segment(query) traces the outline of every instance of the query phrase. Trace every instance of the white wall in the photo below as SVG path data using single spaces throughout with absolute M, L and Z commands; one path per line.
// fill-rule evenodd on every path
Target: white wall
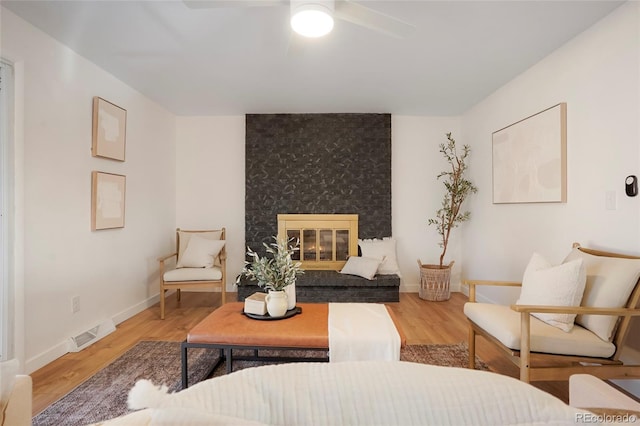
M 465 230 L 463 238 L 464 276 L 480 279 L 519 279 L 533 251 L 537 251 L 553 262 L 561 262 L 575 240 L 584 246 L 640 254 L 640 197 L 629 198 L 624 193 L 624 178 L 631 174 L 640 175 L 640 11 L 640 2 L 628 2 L 481 102 L 462 117 L 462 132 L 464 140 L 471 144 L 479 167 L 472 167 L 470 176 L 481 190 L 470 204 L 474 217 Z M 491 132 L 560 102 L 567 102 L 567 202 L 562 204 L 492 204 L 491 179 Z M 503 303 L 513 303 L 518 293 L 502 298 L 500 292 L 484 290 L 479 296 Z M 617 210 L 605 210 L 605 191 L 617 192 Z M 640 346 L 640 336 L 636 335 L 630 346 L 637 350 Z
M 24 290 L 24 354 L 27 372 L 35 370 L 66 352 L 66 340 L 110 318 L 118 322 L 146 307 L 157 297 L 157 257 L 171 249 L 170 243 L 175 222 L 175 117 L 101 69 L 3 8 L 1 18 L 2 56 L 17 64 L 21 86 L 16 91 L 16 104 L 22 104 L 23 128 L 15 130 L 23 136 L 16 140 L 18 152 L 23 152 L 22 164 L 17 164 L 15 180 L 24 182 L 16 195 L 25 212 L 18 220 L 16 247 L 24 246 L 24 253 L 17 253 L 17 264 L 24 263 L 24 271 L 16 271 L 17 276 L 24 274 L 23 283 L 15 283 Z M 126 109 L 128 113 L 126 159 L 125 163 L 91 157 L 92 96 L 100 96 Z M 127 179 L 125 228 L 92 232 L 90 228 L 91 170 L 125 174 Z M 72 315 L 71 300 L 72 296 L 80 296 L 80 312 Z
M 176 212 L 177 226 L 186 229 L 214 229 L 225 226 L 226 230 L 227 270 L 227 291 L 234 291 L 235 278 L 240 272 L 244 264 L 245 192 L 245 116 L 218 116 L 214 117 L 178 117 L 176 136 L 177 143 L 176 166 L 177 205 Z

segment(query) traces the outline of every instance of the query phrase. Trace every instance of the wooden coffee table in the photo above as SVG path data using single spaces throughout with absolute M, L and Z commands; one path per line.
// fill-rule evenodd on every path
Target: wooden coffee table
M 191 348 L 219 349 L 221 355 L 211 371 L 226 360 L 226 372 L 231 373 L 233 360 L 255 360 L 289 362 L 327 362 L 329 349 L 328 318 L 329 304 L 301 303 L 296 306 L 302 308 L 302 313 L 289 318 L 277 320 L 257 320 L 249 318 L 243 314 L 244 305 L 242 301 L 226 304 L 215 310 L 190 331 L 181 346 L 182 370 L 182 388 L 188 387 L 188 374 L 187 351 Z M 327 357 L 289 357 L 259 356 L 258 351 L 267 349 L 286 350 L 320 350 L 327 351 Z M 387 305 L 388 311 L 401 338 L 401 346 L 405 346 L 406 338 L 391 310 Z M 249 349 L 254 351 L 252 356 L 233 356 L 233 349 Z

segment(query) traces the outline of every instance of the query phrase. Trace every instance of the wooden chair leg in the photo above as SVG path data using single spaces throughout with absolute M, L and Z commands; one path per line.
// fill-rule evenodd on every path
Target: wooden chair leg
M 530 314 L 527 312 L 521 312 L 521 320 L 520 365 L 520 380 L 527 383 L 530 383 Z
M 181 290 L 179 289 L 176 290 L 177 296 L 177 301 L 179 302 L 181 299 Z
M 469 369 L 475 369 L 475 352 L 476 334 L 472 326 L 470 324 L 469 326 L 469 340 L 468 344 L 469 362 Z
M 224 283 L 222 283 L 221 288 L 221 303 L 223 306 L 226 302 L 226 284 Z
M 165 291 L 161 284 L 160 293 L 160 316 L 163 321 L 165 318 Z

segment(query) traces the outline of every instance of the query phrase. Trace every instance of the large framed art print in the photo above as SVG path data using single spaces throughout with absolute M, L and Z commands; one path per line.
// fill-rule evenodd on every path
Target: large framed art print
M 560 103 L 508 126 L 493 133 L 492 138 L 493 186 L 493 204 L 514 203 L 557 203 L 566 202 L 567 193 L 566 188 L 566 145 L 567 141 L 566 110 L 566 103 Z

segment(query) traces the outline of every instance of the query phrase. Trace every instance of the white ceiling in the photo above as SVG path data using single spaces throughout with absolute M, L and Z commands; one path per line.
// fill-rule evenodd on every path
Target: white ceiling
M 459 115 L 620 5 L 621 1 L 540 1 L 359 1 L 364 5 L 406 21 L 416 26 L 412 37 L 398 39 L 343 21 L 336 21 L 333 32 L 321 39 L 294 40 L 301 49 L 289 50 L 289 7 L 286 1 L 278 6 L 190 9 L 181 1 L 64 1 L 2 0 L 1 4 L 177 115 L 207 115 L 290 112 L 383 112 L 412 115 Z

